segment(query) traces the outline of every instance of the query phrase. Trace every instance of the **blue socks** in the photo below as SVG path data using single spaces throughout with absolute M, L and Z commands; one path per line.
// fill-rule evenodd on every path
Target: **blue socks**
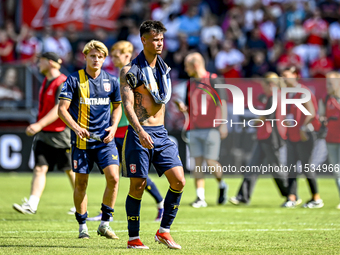
M 179 191 L 175 190 L 170 187 L 165 198 L 164 203 L 164 211 L 162 220 L 160 226 L 165 229 L 169 229 L 173 222 L 176 216 L 180 203 L 181 198 L 183 191 Z
M 128 231 L 129 237 L 134 237 L 139 236 L 140 222 L 140 215 L 141 199 L 135 198 L 128 194 L 126 201 L 125 208 L 126 206 L 126 211 L 128 223 Z
M 147 177 L 146 182 L 147 182 L 146 185 L 145 190 L 155 199 L 156 203 L 161 203 L 159 202 L 163 201 L 163 198 L 159 192 L 156 186 L 149 177 Z
M 111 216 L 115 215 L 114 214 L 114 209 L 106 205 L 105 206 L 102 202 L 102 206 L 101 208 L 102 212 L 102 216 L 101 220 L 104 221 L 109 221 Z
M 82 224 L 86 224 L 86 218 L 88 217 L 88 213 L 87 212 L 84 214 L 80 214 L 76 212 L 75 215 L 77 222 L 78 220 L 79 225 Z

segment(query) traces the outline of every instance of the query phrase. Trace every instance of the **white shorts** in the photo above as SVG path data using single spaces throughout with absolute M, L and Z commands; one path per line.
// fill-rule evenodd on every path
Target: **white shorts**
M 212 129 L 202 129 L 190 130 L 188 133 L 190 153 L 190 156 L 195 158 L 199 157 L 203 157 L 204 159 L 217 160 L 219 159 L 220 149 L 221 140 L 219 131 L 216 129 L 210 128 Z

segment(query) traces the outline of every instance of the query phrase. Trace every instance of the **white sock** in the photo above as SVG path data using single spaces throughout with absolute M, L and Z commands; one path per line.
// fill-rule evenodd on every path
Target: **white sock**
M 138 236 L 134 236 L 136 237 L 129 237 L 129 241 L 136 240 L 136 239 L 140 239 L 140 237 Z
M 100 226 L 100 227 L 105 226 L 109 226 L 109 221 L 101 221 Z
M 31 207 L 32 209 L 36 211 L 40 200 L 40 198 L 34 195 L 30 195 L 28 202 L 28 203 Z
M 221 180 L 219 183 L 219 188 L 221 189 L 226 187 L 226 182 L 225 184 L 224 180 Z
M 203 188 L 197 188 L 196 191 L 197 197 L 201 200 L 205 200 L 205 189 Z
M 167 228 L 160 227 L 159 229 L 159 233 L 170 233 L 170 229 L 165 229 Z
M 79 232 L 81 232 L 83 230 L 89 231 L 88 230 L 86 223 L 84 224 L 79 224 Z
M 164 207 L 164 198 L 161 202 L 157 203 L 157 208 L 159 209 L 163 209 Z

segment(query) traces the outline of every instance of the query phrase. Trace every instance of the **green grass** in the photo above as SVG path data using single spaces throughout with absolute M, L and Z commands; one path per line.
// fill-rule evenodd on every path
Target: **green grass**
M 216 206 L 217 188 L 214 179 L 207 179 L 206 186 L 206 199 L 209 205 L 207 208 L 195 209 L 188 205 L 195 199 L 193 180 L 187 175 L 187 182 L 178 215 L 172 227 L 172 234 L 174 238 L 182 247 L 182 251 L 171 251 L 164 246 L 155 243 L 153 237 L 160 224 L 153 221 L 156 215 L 155 203 L 148 193 L 144 195 L 141 212 L 141 240 L 151 248 L 147 251 L 134 251 L 126 249 L 127 235 L 127 225 L 124 205 L 129 183 L 127 178 L 121 178 L 119 194 L 115 208 L 115 222 L 110 224 L 121 239 L 117 240 L 109 240 L 96 235 L 98 222 L 88 222 L 91 239 L 87 240 L 77 240 L 78 226 L 74 217 L 66 214 L 69 208 L 73 206 L 71 188 L 65 175 L 52 173 L 48 175 L 46 187 L 36 215 L 23 215 L 16 212 L 12 209 L 12 204 L 20 202 L 23 197 L 29 195 L 31 174 L 1 173 L 0 178 L 0 254 L 123 254 L 132 253 L 165 254 L 171 253 L 184 254 L 339 254 L 340 248 L 339 236 L 340 232 L 340 211 L 335 209 L 339 201 L 334 179 L 319 179 L 321 195 L 325 203 L 325 207 L 321 209 L 283 209 L 278 206 L 284 201 L 279 196 L 272 179 L 260 179 L 257 184 L 251 205 L 236 207 L 230 204 Z M 104 177 L 98 174 L 90 175 L 88 191 L 88 209 L 90 217 L 95 216 L 99 210 L 104 186 Z M 299 194 L 305 200 L 309 199 L 309 193 L 304 179 L 299 179 Z M 166 179 L 152 176 L 162 194 L 166 193 L 168 186 Z M 229 187 L 229 196 L 234 195 L 240 183 L 240 179 L 228 179 Z

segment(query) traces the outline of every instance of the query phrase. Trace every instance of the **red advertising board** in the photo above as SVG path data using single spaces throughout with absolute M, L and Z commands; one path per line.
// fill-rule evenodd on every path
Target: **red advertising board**
M 65 27 L 70 24 L 74 24 L 79 29 L 84 29 L 84 24 L 88 24 L 91 29 L 98 27 L 109 29 L 115 29 L 114 21 L 118 18 L 125 1 L 126 0 L 50 0 L 46 1 L 42 0 L 26 0 L 22 2 L 23 4 L 23 22 L 36 29 L 40 29 L 44 27 L 44 20 L 47 14 L 47 24 L 48 24 L 54 27 Z M 44 2 L 47 3 L 45 8 Z

